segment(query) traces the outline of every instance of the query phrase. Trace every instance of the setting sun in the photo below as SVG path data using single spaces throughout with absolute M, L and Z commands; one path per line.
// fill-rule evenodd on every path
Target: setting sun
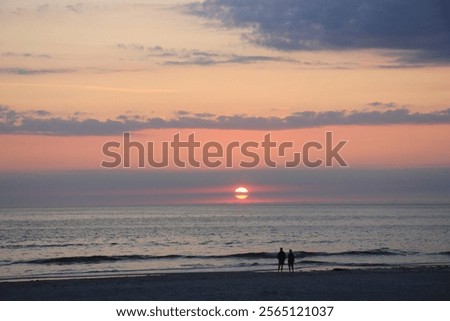
M 248 196 L 248 192 L 249 192 L 247 188 L 243 187 L 239 187 L 235 189 L 235 197 L 240 200 L 243 200 L 247 198 Z

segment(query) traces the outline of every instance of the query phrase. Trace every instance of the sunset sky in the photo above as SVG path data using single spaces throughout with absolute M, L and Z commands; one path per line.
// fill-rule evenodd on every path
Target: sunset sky
M 144 0 L 136 1 L 114 0 L 79 1 L 57 0 L 1 0 L 0 8 L 0 207 L 181 204 L 200 203 L 322 203 L 410 203 L 449 202 L 450 192 L 450 3 L 444 0 L 352 0 L 346 1 L 318 0 L 205 0 Z M 173 161 L 166 169 L 138 168 L 101 168 L 101 162 L 110 159 L 101 153 L 103 145 L 111 141 L 123 142 L 123 132 L 130 132 L 132 139 L 143 143 L 154 142 L 157 149 L 155 157 L 161 159 L 160 145 L 179 133 L 184 140 L 193 132 L 201 143 L 215 141 L 225 146 L 231 142 L 262 141 L 268 132 L 278 144 L 289 141 L 300 151 L 305 142 L 316 141 L 324 144 L 326 131 L 333 132 L 334 142 L 347 141 L 340 153 L 349 166 L 315 167 L 286 168 L 279 162 L 276 169 L 261 165 L 250 170 L 237 166 L 246 157 L 236 153 L 232 168 L 175 168 Z M 233 192 L 238 185 L 249 188 L 249 197 L 243 201 L 235 200 Z M 319 150 L 313 157 L 323 157 Z

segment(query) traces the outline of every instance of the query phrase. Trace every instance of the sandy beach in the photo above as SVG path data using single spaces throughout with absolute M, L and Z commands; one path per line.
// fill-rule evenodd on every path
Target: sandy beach
M 450 300 L 450 268 L 417 268 L 413 269 L 346 270 L 314 272 L 278 273 L 233 272 L 203 273 L 180 273 L 144 276 L 103 278 L 4 282 L 0 283 L 0 300 L 170 300 L 293 300 L 297 301 L 312 300 Z

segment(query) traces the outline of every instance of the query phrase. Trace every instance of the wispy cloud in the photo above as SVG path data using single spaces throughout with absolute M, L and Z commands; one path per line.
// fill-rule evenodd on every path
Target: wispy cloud
M 96 4 L 94 0 L 89 3 L 66 0 L 48 0 L 43 3 L 39 1 L 6 1 L 6 3 L 2 5 L 6 12 L 10 12 L 18 15 L 32 13 L 42 14 L 46 14 L 50 12 L 55 12 L 82 13 L 89 8 L 93 8 L 97 6 L 101 7 L 101 4 Z M 107 2 L 103 3 L 106 4 Z
M 388 103 L 378 102 L 380 101 L 376 101 L 367 104 L 368 107 L 378 108 L 387 109 L 399 108 L 400 106 L 397 104 L 393 102 Z M 404 105 L 403 108 L 405 107 Z
M 30 75 L 51 74 L 57 74 L 72 73 L 76 71 L 77 70 L 71 69 L 58 68 L 54 69 L 51 68 L 47 69 L 42 69 L 22 68 L 17 67 L 13 68 L 0 68 L 0 74 L 4 74 L 25 75 Z
M 246 1 L 228 0 L 206 0 L 200 3 L 193 3 L 184 7 L 185 11 L 191 14 L 215 21 L 228 28 L 237 28 L 244 30 L 242 36 L 245 40 L 258 45 L 285 51 L 297 51 L 367 49 L 379 49 L 404 50 L 398 53 L 393 65 L 406 67 L 427 64 L 450 64 L 450 2 L 442 0 L 347 0 L 343 1 L 327 0 L 250 0 Z
M 270 130 L 277 130 L 329 126 L 352 125 L 382 125 L 405 124 L 450 124 L 450 109 L 425 113 L 413 112 L 406 108 L 391 108 L 384 110 L 322 111 L 324 112 L 306 111 L 296 112 L 284 117 L 266 117 L 243 115 L 218 115 L 207 113 L 192 113 L 188 111 L 178 111 L 172 119 L 166 119 L 145 115 L 126 113 L 118 116 L 113 119 L 103 120 L 92 118 L 85 118 L 83 114 L 77 113 L 67 117 L 61 117 L 44 110 L 34 110 L 23 112 L 16 111 L 6 106 L 0 106 L 0 134 L 34 134 L 67 136 L 74 135 L 119 135 L 124 132 L 148 129 L 173 128 L 200 128 L 223 129 Z
M 78 14 L 83 12 L 84 6 L 84 4 L 82 3 L 78 3 L 74 4 L 66 5 L 66 7 L 65 8 L 70 11 Z
M 123 43 L 117 45 L 117 48 L 141 53 L 141 59 L 156 58 L 162 65 L 190 65 L 205 66 L 227 64 L 247 64 L 267 62 L 277 62 L 300 63 L 300 62 L 294 59 L 278 56 L 254 55 L 242 55 L 231 53 L 226 53 L 215 51 L 188 49 L 182 49 L 164 48 L 160 46 L 146 46 L 142 44 L 134 43 L 127 44 Z
M 95 91 L 118 92 L 132 93 L 155 94 L 165 94 L 174 93 L 178 90 L 167 88 L 140 88 L 118 87 L 99 86 L 79 85 L 73 85 L 50 83 L 46 84 L 38 83 L 2 83 L 1 86 L 18 87 L 55 88 L 55 89 L 60 88 L 78 89 L 82 90 Z
M 25 52 L 2 52 L 1 54 L 0 52 L 0 57 L 6 58 L 15 57 L 28 58 L 32 58 L 49 59 L 53 57 L 48 54 L 40 54 Z

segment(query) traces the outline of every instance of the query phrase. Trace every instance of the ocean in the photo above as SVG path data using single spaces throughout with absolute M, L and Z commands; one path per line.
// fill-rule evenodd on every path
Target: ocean
M 194 206 L 174 206 L 87 208 L 0 209 L 0 280 L 88 277 L 101 277 L 115 275 L 141 275 L 178 272 L 231 271 L 276 271 L 277 264 L 276 254 L 281 246 L 286 252 L 291 248 L 296 256 L 296 272 L 319 270 L 367 268 L 404 268 L 422 266 L 450 266 L 450 205 L 205 205 Z

